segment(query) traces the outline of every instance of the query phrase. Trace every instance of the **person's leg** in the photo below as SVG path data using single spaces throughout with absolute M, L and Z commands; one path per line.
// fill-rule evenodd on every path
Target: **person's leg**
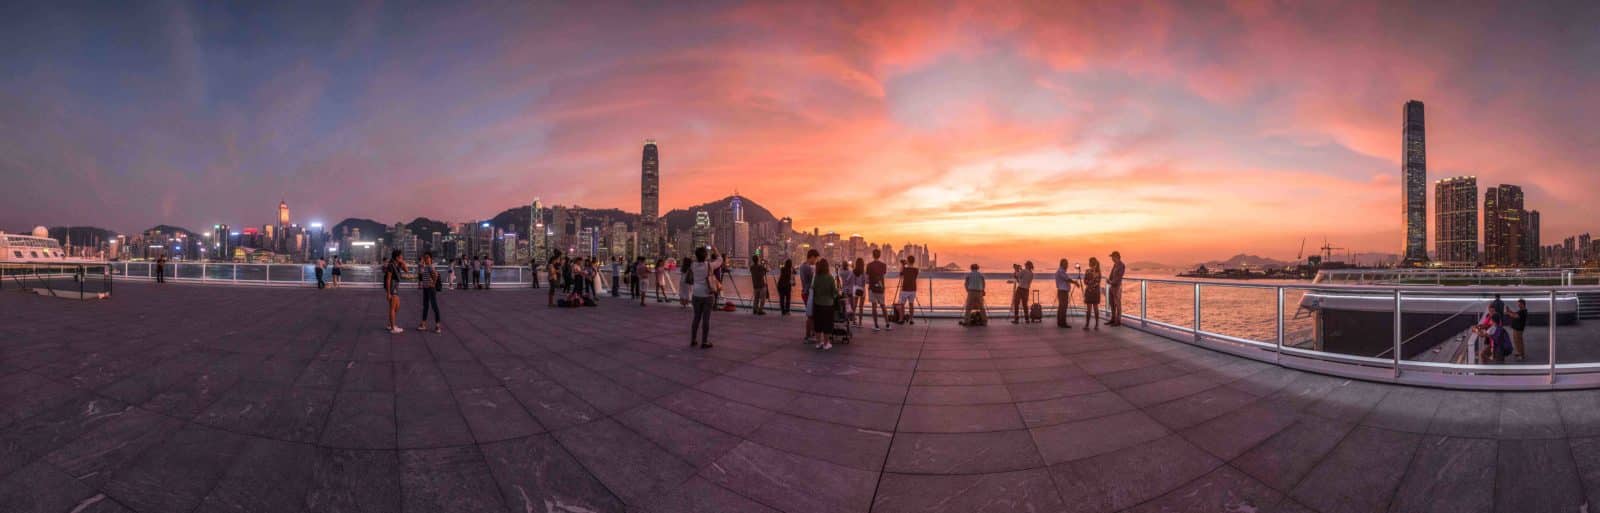
M 1110 288 L 1110 297 L 1106 298 L 1110 300 L 1110 325 L 1117 326 L 1122 323 L 1122 286 L 1114 286 L 1114 288 Z
M 391 331 L 396 328 L 396 316 L 398 311 L 399 303 L 397 295 L 389 295 L 388 298 L 389 305 L 388 312 L 388 326 Z
M 425 329 L 428 315 L 430 311 L 430 295 L 431 289 L 423 288 L 425 289 L 421 289 L 421 301 L 422 311 L 417 330 L 422 331 Z
M 709 341 L 709 335 L 711 316 L 713 305 L 709 300 L 705 300 L 707 301 L 702 309 L 701 336 L 701 348 L 709 348 L 713 346 Z
M 1058 327 L 1066 327 L 1066 301 L 1067 295 L 1064 291 L 1058 290 L 1056 295 L 1057 303 L 1056 324 L 1057 322 Z
M 1524 331 L 1512 329 L 1511 332 L 1513 342 L 1514 356 L 1520 359 L 1525 357 L 1525 346 Z

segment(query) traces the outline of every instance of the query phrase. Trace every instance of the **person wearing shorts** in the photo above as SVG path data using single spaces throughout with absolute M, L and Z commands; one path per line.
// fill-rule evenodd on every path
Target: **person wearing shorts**
M 396 317 L 399 307 L 399 285 L 402 274 L 406 272 L 406 265 L 401 257 L 402 253 L 400 250 L 394 250 L 391 255 L 383 270 L 383 286 L 385 291 L 388 309 L 388 323 L 387 330 L 392 334 L 398 334 L 404 332 L 396 324 Z
M 918 270 L 914 256 L 908 256 L 904 262 L 900 271 L 900 292 L 896 302 L 903 306 L 906 324 L 914 324 L 914 307 L 916 303 Z
M 886 284 L 885 279 L 887 268 L 886 264 L 881 261 L 881 250 L 874 248 L 872 252 L 873 261 L 866 265 L 867 287 L 868 301 L 871 306 L 872 316 L 874 322 L 873 331 L 879 331 L 878 318 L 881 309 L 885 317 L 885 326 L 892 330 L 892 324 L 887 322 L 888 310 L 885 301 Z

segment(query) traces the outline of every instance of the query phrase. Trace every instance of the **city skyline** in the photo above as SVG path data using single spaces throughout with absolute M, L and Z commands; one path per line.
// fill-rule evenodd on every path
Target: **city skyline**
M 1600 188 L 1600 145 L 1587 123 L 1600 107 L 1583 93 L 1599 72 L 1593 5 L 1484 4 L 1437 9 L 1425 4 L 1175 6 L 1151 3 L 1018 5 L 955 3 L 938 10 L 909 5 L 675 5 L 671 9 L 468 5 L 436 10 L 413 6 L 248 8 L 199 4 L 126 5 L 90 13 L 48 4 L 27 6 L 1 24 L 29 46 L 0 60 L 0 175 L 17 191 L 0 212 L 0 227 L 95 225 L 129 232 L 158 224 L 205 227 L 226 219 L 254 225 L 262 204 L 286 198 L 300 219 L 475 219 L 541 196 L 545 201 L 627 209 L 639 199 L 639 142 L 654 137 L 671 157 L 660 166 L 662 204 L 694 204 L 736 188 L 807 225 L 935 245 L 952 260 L 1000 261 L 1121 251 L 1135 261 L 1191 262 L 1245 253 L 1291 258 L 1300 239 L 1325 237 L 1354 251 L 1393 253 L 1405 234 L 1393 215 L 1404 157 L 1394 143 L 1394 105 L 1415 98 L 1429 105 L 1427 181 L 1470 174 L 1484 184 L 1519 183 L 1529 205 L 1539 205 L 1546 240 L 1586 231 L 1600 212 L 1584 191 Z M 1320 21 L 1346 20 L 1331 34 Z

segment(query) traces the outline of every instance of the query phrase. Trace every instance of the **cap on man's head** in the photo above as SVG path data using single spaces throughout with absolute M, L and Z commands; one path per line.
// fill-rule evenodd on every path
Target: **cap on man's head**
M 1112 252 L 1111 252 L 1110 256 L 1116 258 L 1120 258 L 1121 256 L 1119 251 L 1114 251 Z

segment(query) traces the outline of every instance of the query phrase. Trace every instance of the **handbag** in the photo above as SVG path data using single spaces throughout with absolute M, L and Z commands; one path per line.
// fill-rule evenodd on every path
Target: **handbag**
M 710 271 L 709 264 L 706 278 L 708 290 L 713 296 L 721 294 L 722 286 L 719 280 L 714 279 L 716 273 Z

